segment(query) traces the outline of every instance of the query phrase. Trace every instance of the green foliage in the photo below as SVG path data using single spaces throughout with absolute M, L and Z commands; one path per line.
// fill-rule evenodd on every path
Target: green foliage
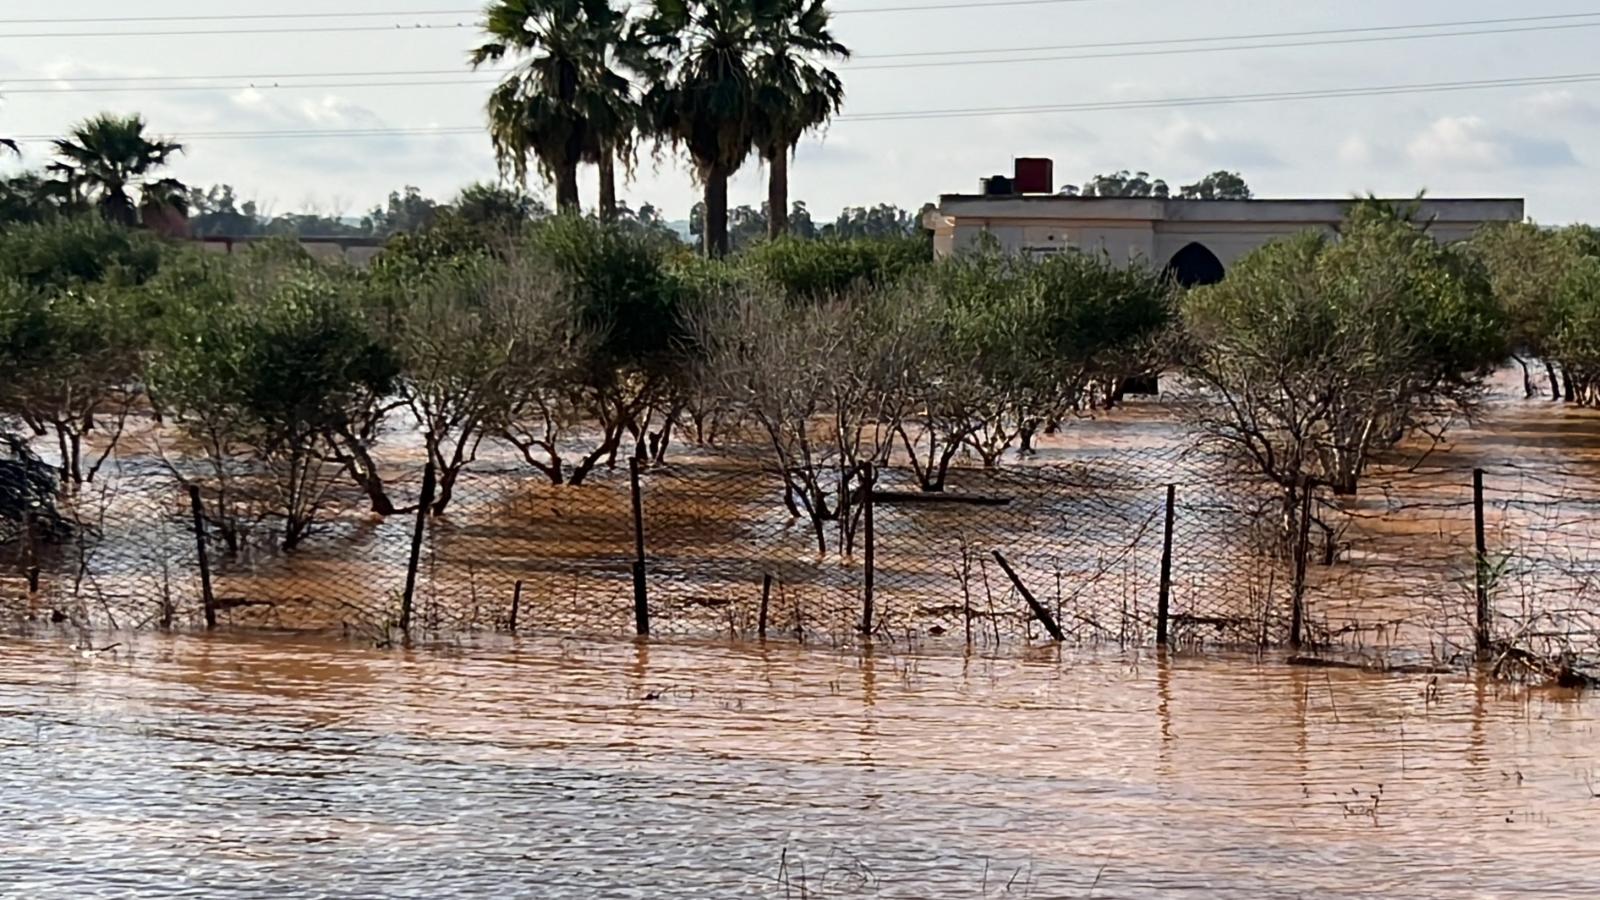
M 1195 183 L 1181 186 L 1178 195 L 1181 199 L 1220 200 L 1250 200 L 1254 194 L 1239 173 L 1225 170 L 1218 170 L 1204 177 Z
M 0 226 L 24 223 L 40 223 L 70 210 L 55 183 L 45 179 L 39 172 L 27 171 L 0 178 Z
M 1031 290 L 1036 293 L 1041 319 L 1040 347 L 1063 368 L 1081 367 L 1090 376 L 1116 380 L 1146 373 L 1156 361 L 1149 357 L 1152 342 L 1167 330 L 1173 317 L 1172 292 L 1159 273 L 1139 266 L 1117 266 L 1101 255 L 1063 253 L 1044 258 L 1032 266 L 1028 273 Z
M 59 290 L 78 284 L 105 281 L 121 284 L 138 284 L 148 279 L 159 267 L 162 254 L 161 243 L 149 235 L 91 216 L 79 216 L 14 226 L 0 233 L 0 278 L 16 280 L 33 288 Z
M 892 284 L 908 274 L 931 264 L 931 254 L 925 242 L 910 238 L 879 240 L 858 239 L 805 241 L 789 238 L 759 244 L 735 259 L 760 277 L 778 286 L 791 298 L 818 299 L 844 295 L 858 289 L 879 289 Z
M 611 378 L 621 368 L 657 370 L 670 366 L 687 335 L 682 312 L 684 288 L 675 275 L 668 250 L 660 242 L 640 237 L 621 227 L 567 214 L 548 219 L 532 229 L 525 248 L 550 269 L 575 304 L 578 327 L 597 335 L 593 356 L 585 366 L 594 377 Z
M 467 225 L 494 234 L 517 234 L 533 221 L 546 217 L 549 212 L 544 203 L 521 189 L 482 182 L 476 182 L 462 189 L 452 205 L 454 215 Z
M 1549 348 L 1550 332 L 1559 325 L 1554 304 L 1558 287 L 1578 255 L 1574 241 L 1566 239 L 1564 235 L 1532 224 L 1519 222 L 1484 226 L 1472 238 L 1471 247 L 1488 271 L 1492 292 L 1507 317 L 1510 330 L 1509 339 L 1514 351 L 1542 356 Z
M 104 456 L 83 460 L 83 436 L 98 429 L 110 432 L 105 453 L 116 441 L 137 388 L 140 358 L 153 316 L 134 288 L 114 282 L 73 282 L 62 285 L 32 285 L 11 276 L 0 281 L 0 417 L 22 422 L 36 435 L 55 434 L 64 477 L 74 483 L 92 480 Z
M 1189 347 L 1188 371 L 1206 387 L 1209 403 L 1196 410 L 1201 431 L 1249 460 L 1268 478 L 1292 492 L 1309 483 L 1352 492 L 1372 454 L 1469 406 L 1485 373 L 1505 357 L 1505 318 L 1495 302 L 1484 269 L 1463 249 L 1441 246 L 1400 211 L 1369 202 L 1353 208 L 1336 242 L 1312 232 L 1265 246 L 1236 263 L 1225 282 L 1191 291 L 1182 304 Z
M 187 202 L 188 188 L 174 179 L 153 176 L 184 148 L 177 142 L 147 136 L 146 123 L 140 115 L 119 116 L 103 114 L 86 120 L 74 127 L 69 135 L 54 141 L 57 160 L 47 170 L 60 176 L 62 185 L 71 197 L 93 203 L 109 221 L 128 226 L 139 224 L 142 210 L 170 206 L 181 209 Z M 140 192 L 140 200 L 136 205 L 134 191 Z
M 626 15 L 605 0 L 497 0 L 486 9 L 483 27 L 485 40 L 470 56 L 474 66 L 511 57 L 520 59 L 519 67 L 493 90 L 488 105 L 490 135 L 503 173 L 525 182 L 530 158 L 557 183 L 557 205 L 562 211 L 573 212 L 580 206 L 575 172 L 579 162 L 631 158 L 632 137 L 642 115 L 628 74 L 645 66 L 642 48 L 636 49 L 625 33 Z
M 1566 375 L 1573 400 L 1589 405 L 1600 403 L 1600 258 L 1585 255 L 1575 258 L 1567 268 L 1556 287 L 1551 313 L 1552 326 L 1548 335 L 1549 351 L 1559 359 Z
M 1121 170 L 1114 173 L 1096 175 L 1081 186 L 1066 185 L 1059 193 L 1067 196 L 1165 199 L 1174 195 L 1168 183 L 1158 178 L 1152 179 L 1148 172 Z M 1254 194 L 1239 173 L 1225 170 L 1218 170 L 1191 184 L 1181 186 L 1176 195 L 1180 199 L 1207 200 L 1251 200 Z
M 353 297 L 360 289 L 354 280 L 308 260 L 285 260 L 266 254 L 237 261 L 199 261 L 151 286 L 174 292 L 200 278 L 211 284 L 208 298 L 186 304 L 159 346 L 151 380 L 180 416 L 191 410 L 226 411 L 265 444 L 288 436 L 314 432 L 339 418 L 355 396 L 389 391 L 398 372 L 393 353 L 378 341 Z
M 25 525 L 31 526 L 35 533 L 50 537 L 64 536 L 70 532 L 70 526 L 59 513 L 56 507 L 59 478 L 56 468 L 43 461 L 20 436 L 0 430 L 0 546 L 20 536 Z
M 892 204 L 879 204 L 872 207 L 845 207 L 832 223 L 824 225 L 820 231 L 820 236 L 847 239 L 861 238 L 872 239 L 888 239 L 916 235 L 919 229 L 919 216 Z
M 231 547 L 236 548 L 246 515 L 235 506 L 243 496 L 264 496 L 262 515 L 281 520 L 281 547 L 292 550 L 311 532 L 322 511 L 330 484 L 339 471 L 330 457 L 358 471 L 360 461 L 341 456 L 351 443 L 369 442 L 382 420 L 381 399 L 393 393 L 400 370 L 397 354 L 375 333 L 358 300 L 362 288 L 354 273 L 269 251 L 215 263 L 191 259 L 181 275 L 151 285 L 151 290 L 182 290 L 185 283 L 202 274 L 214 282 L 206 297 L 188 302 L 176 299 L 147 371 L 153 393 L 163 410 L 205 451 L 212 473 L 209 493 L 216 497 L 214 515 Z M 271 490 L 240 489 L 242 479 L 261 479 Z
M 407 185 L 403 191 L 391 191 L 386 206 L 374 207 L 363 220 L 363 230 L 378 237 L 385 237 L 424 230 L 434 224 L 444 207 L 432 199 L 424 196 L 418 187 Z
M 1164 199 L 1170 196 L 1170 189 L 1164 179 L 1151 179 L 1148 172 L 1142 171 L 1131 173 L 1126 169 L 1114 173 L 1096 175 L 1077 190 L 1068 192 L 1085 197 L 1148 198 Z
M 139 286 L 155 273 L 162 256 L 161 246 L 150 237 L 90 216 L 16 226 L 0 234 L 0 416 L 23 423 L 36 435 L 55 435 L 64 477 L 74 484 L 90 480 L 116 443 L 131 404 L 139 392 L 139 364 L 149 333 L 159 315 Z M 107 434 L 99 457 L 84 459 L 83 437 L 97 430 Z

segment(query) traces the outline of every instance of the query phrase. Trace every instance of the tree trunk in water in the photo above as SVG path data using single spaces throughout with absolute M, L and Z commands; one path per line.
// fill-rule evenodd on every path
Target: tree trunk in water
M 570 165 L 562 167 L 556 174 L 556 198 L 558 211 L 562 213 L 581 213 L 581 204 L 577 178 L 577 167 L 575 162 Z
M 787 148 L 781 147 L 769 159 L 770 168 L 768 198 L 769 237 L 775 239 L 787 234 L 789 230 L 788 179 L 788 155 Z
M 1551 401 L 1559 401 L 1561 398 L 1561 393 L 1560 386 L 1554 366 L 1547 359 L 1544 364 L 1551 388 Z
M 453 498 L 454 487 L 461 470 L 461 466 L 445 467 L 439 478 L 437 494 L 431 509 L 431 515 L 442 516 Z
M 703 225 L 705 242 L 704 247 L 706 255 L 711 258 L 720 258 L 726 256 L 729 248 L 728 235 L 728 205 L 727 197 L 728 173 L 720 167 L 712 166 L 707 174 L 704 191 L 705 217 Z
M 1525 394 L 1525 399 L 1528 399 L 1535 395 L 1535 390 L 1529 368 L 1527 362 L 1520 357 L 1513 356 L 1513 359 L 1520 365 L 1523 375 Z
M 603 222 L 612 222 L 616 220 L 617 211 L 614 155 L 611 149 L 607 148 L 603 152 L 598 163 L 599 171 L 599 216 Z

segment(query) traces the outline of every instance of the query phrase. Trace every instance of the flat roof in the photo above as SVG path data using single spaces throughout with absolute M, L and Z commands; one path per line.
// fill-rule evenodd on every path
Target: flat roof
M 1369 198 L 1272 198 L 1241 200 L 1212 200 L 1165 198 L 1082 197 L 1036 194 L 1017 195 L 945 194 L 940 197 L 939 213 L 947 217 L 1160 221 L 1325 223 L 1341 221 L 1350 207 Z M 1520 198 L 1483 197 L 1376 198 L 1381 202 L 1417 206 L 1422 215 L 1444 222 L 1521 221 L 1524 217 L 1524 200 Z
M 1142 197 L 1074 196 L 1058 194 L 1001 194 L 997 195 L 953 193 L 940 195 L 941 202 L 948 201 L 981 200 L 1027 201 L 1031 202 L 1050 201 L 1081 203 L 1109 203 L 1133 201 L 1192 204 L 1322 204 L 1326 203 L 1349 204 L 1374 199 L 1380 202 L 1397 204 L 1414 203 L 1428 204 L 1443 203 L 1524 203 L 1526 198 L 1508 197 L 1417 197 L 1394 198 L 1336 197 L 1223 199 L 1215 199 Z

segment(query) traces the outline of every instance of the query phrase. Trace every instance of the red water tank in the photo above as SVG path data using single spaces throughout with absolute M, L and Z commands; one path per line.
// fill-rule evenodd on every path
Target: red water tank
M 1013 190 L 1020 194 L 1050 194 L 1054 192 L 1053 171 L 1053 161 L 1048 158 L 1015 158 L 1014 166 Z

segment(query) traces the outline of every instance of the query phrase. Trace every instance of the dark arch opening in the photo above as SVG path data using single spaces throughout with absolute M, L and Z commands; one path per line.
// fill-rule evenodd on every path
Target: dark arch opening
M 1218 283 L 1224 279 L 1225 270 L 1221 262 L 1208 248 L 1197 242 L 1192 242 L 1180 249 L 1168 263 L 1165 272 L 1184 288 Z

